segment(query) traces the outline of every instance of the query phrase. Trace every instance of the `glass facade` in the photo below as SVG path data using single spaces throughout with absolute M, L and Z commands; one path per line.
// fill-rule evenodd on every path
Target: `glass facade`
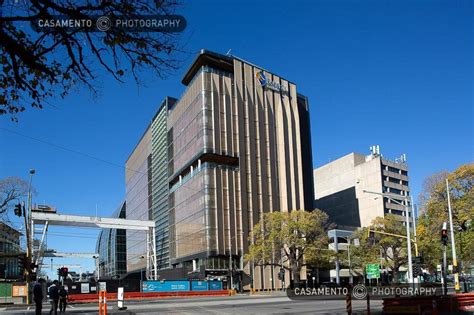
M 127 219 L 140 220 L 152 220 L 152 199 L 151 188 L 152 184 L 151 155 L 151 137 L 152 133 L 149 125 L 141 139 L 132 153 L 126 163 L 126 189 Z M 147 245 L 147 239 L 145 231 L 128 230 L 126 241 L 127 255 L 127 271 L 130 272 L 141 270 L 145 270 L 147 265 L 146 253 Z
M 102 229 L 99 235 L 96 252 L 99 254 L 98 262 L 99 268 L 99 277 L 103 279 L 108 279 L 123 275 L 127 273 L 126 264 L 126 243 L 127 231 L 123 229 Z M 126 205 L 125 201 L 119 209 L 113 214 L 113 218 L 126 218 Z
M 169 256 L 169 204 L 168 195 L 169 191 L 168 178 L 168 163 L 167 118 L 168 108 L 172 106 L 176 100 L 168 96 L 162 103 L 151 124 L 152 134 L 152 204 L 153 220 L 155 221 L 156 235 L 157 265 L 157 269 L 165 269 L 170 267 Z
M 242 258 L 249 246 L 248 236 L 265 211 L 288 211 L 312 207 L 313 199 L 310 131 L 307 98 L 297 94 L 294 84 L 268 72 L 264 75 L 275 86 L 282 86 L 281 91 L 262 86 L 256 78 L 263 70 L 239 59 L 202 51 L 183 79 L 186 89 L 179 100 L 166 97 L 126 163 L 126 187 L 127 219 L 155 220 L 157 261 L 158 269 L 173 267 L 216 269 L 228 270 L 230 259 L 234 268 L 243 270 L 259 283 L 253 287 L 269 288 L 275 282 L 268 282 L 273 270 L 244 265 Z M 128 231 L 126 240 L 127 272 L 133 272 L 146 268 L 146 233 L 138 231 Z

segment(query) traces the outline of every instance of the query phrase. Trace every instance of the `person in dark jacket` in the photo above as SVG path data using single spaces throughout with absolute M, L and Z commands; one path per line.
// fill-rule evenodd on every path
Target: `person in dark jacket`
M 68 293 L 64 286 L 61 286 L 59 290 L 59 310 L 64 313 L 66 310 L 67 303 L 68 297 Z
M 53 315 L 57 315 L 57 311 L 59 298 L 59 282 L 58 280 L 54 280 L 52 285 L 49 287 L 48 292 L 50 303 L 51 304 L 50 315 L 53 313 L 55 314 Z
M 35 304 L 35 314 L 37 315 L 41 315 L 42 311 L 42 303 L 44 298 L 43 293 L 42 284 L 44 280 L 42 279 L 41 279 L 35 283 L 33 290 L 33 297 Z

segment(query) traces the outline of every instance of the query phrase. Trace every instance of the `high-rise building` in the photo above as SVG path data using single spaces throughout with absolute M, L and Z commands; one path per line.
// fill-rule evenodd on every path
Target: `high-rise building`
M 244 264 L 243 256 L 249 249 L 249 233 L 265 212 L 312 209 L 313 192 L 311 147 L 307 98 L 299 94 L 294 83 L 239 58 L 222 55 L 202 50 L 181 81 L 187 86 L 185 93 L 170 110 L 168 119 L 170 207 L 170 261 L 172 265 L 211 271 L 222 271 L 226 276 L 229 268 L 242 270 L 252 278 L 254 288 L 272 288 L 281 287 L 277 274 L 280 268 L 254 266 L 250 263 Z
M 340 229 L 369 226 L 376 217 L 382 217 L 388 213 L 399 215 L 402 222 L 404 218 L 405 207 L 398 204 L 392 199 L 404 204 L 405 198 L 409 196 L 408 166 L 404 155 L 393 161 L 385 158 L 380 154 L 379 146 L 373 146 L 369 155 L 354 153 L 349 154 L 315 169 L 314 170 L 315 207 L 327 212 L 331 221 L 337 224 Z M 373 192 L 390 194 L 394 198 L 389 198 L 368 193 L 364 193 L 364 190 Z
M 242 260 L 248 251 L 250 231 L 266 212 L 302 209 L 312 210 L 314 201 L 310 128 L 308 99 L 298 92 L 294 83 L 239 58 L 201 50 L 181 81 L 187 87 L 179 101 L 168 96 L 161 105 L 126 163 L 126 187 L 127 219 L 155 219 L 158 269 L 171 268 L 184 268 L 190 272 L 199 271 L 202 276 L 228 276 L 230 266 L 241 275 L 234 278 L 234 286 L 247 285 L 262 289 L 280 288 L 282 283 L 278 279 L 279 268 L 255 266 Z M 145 268 L 146 262 L 142 258 L 146 250 L 145 233 L 131 231 L 127 236 L 127 268 L 129 272 Z

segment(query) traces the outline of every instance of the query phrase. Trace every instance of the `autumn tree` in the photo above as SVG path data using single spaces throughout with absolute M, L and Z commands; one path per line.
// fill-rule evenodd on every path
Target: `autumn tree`
M 419 248 L 423 255 L 424 261 L 427 267 L 432 271 L 436 270 L 436 265 L 441 264 L 442 254 L 442 245 L 440 239 L 440 232 L 443 222 L 449 222 L 447 192 L 445 179 L 448 179 L 449 185 L 456 245 L 456 249 L 458 258 L 465 266 L 474 263 L 474 253 L 471 248 L 474 248 L 474 232 L 472 220 L 474 217 L 474 194 L 473 190 L 474 180 L 474 163 L 461 166 L 457 169 L 443 178 L 442 177 L 435 183 L 431 185 L 429 190 L 424 193 L 429 197 L 425 204 L 425 210 L 422 215 L 418 218 L 417 229 Z M 451 253 L 451 242 L 448 242 L 448 252 Z
M 141 32 L 126 28 L 112 27 L 99 32 L 97 27 L 77 26 L 72 29 L 60 26 L 36 28 L 38 21 L 48 21 L 60 16 L 62 20 L 84 20 L 97 22 L 99 17 L 106 17 L 110 22 L 119 19 L 133 20 L 146 16 L 161 16 L 173 14 L 178 6 L 176 0 L 145 0 L 123 1 L 97 0 L 70 0 L 58 1 L 48 0 L 10 1 L 0 0 L 0 63 L 2 67 L 0 74 L 0 114 L 9 114 L 12 120 L 18 120 L 17 114 L 29 106 L 41 108 L 53 98 L 65 97 L 74 86 L 87 86 L 94 95 L 98 91 L 97 82 L 100 72 L 104 72 L 114 79 L 121 82 L 131 77 L 139 84 L 143 84 L 142 70 L 149 69 L 158 77 L 162 77 L 178 67 L 178 61 L 174 53 L 179 50 L 178 33 L 164 30 Z
M 317 255 L 321 249 L 326 250 L 328 245 L 328 240 L 326 232 L 329 227 L 327 214 L 317 209 L 310 212 L 300 210 L 288 212 L 273 212 L 264 214 L 263 218 L 254 227 L 249 237 L 251 244 L 249 247 L 249 253 L 245 256 L 245 260 L 252 262 L 256 266 L 281 266 L 290 272 L 291 278 L 295 287 L 299 286 L 300 280 L 300 273 L 303 267 L 306 266 L 305 256 L 308 252 Z M 283 264 L 275 259 L 283 255 Z

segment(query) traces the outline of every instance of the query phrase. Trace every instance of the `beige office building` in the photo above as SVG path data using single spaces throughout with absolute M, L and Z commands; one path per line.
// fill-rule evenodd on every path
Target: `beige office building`
M 349 154 L 313 170 L 314 172 L 315 207 L 327 212 L 333 222 L 337 224 L 338 229 L 350 229 L 368 226 L 377 217 L 382 217 L 388 213 L 399 215 L 402 222 L 405 208 L 385 197 L 367 193 L 363 190 L 393 195 L 395 200 L 403 203 L 405 198 L 410 192 L 409 188 L 408 169 L 404 155 L 395 160 L 389 160 L 382 157 L 378 146 L 373 146 L 369 155 L 354 153 Z
M 229 267 L 241 271 L 241 276 L 234 278 L 234 287 L 250 288 L 250 281 L 256 289 L 282 288 L 277 275 L 279 268 L 254 266 L 243 263 L 243 256 L 249 249 L 249 233 L 265 212 L 313 208 L 313 188 L 311 145 L 308 105 L 307 98 L 297 93 L 297 87 L 294 83 L 239 58 L 222 55 L 203 50 L 194 61 L 182 81 L 187 87 L 185 93 L 168 112 L 168 135 L 170 230 L 170 264 L 175 267 L 186 267 L 190 270 L 206 270 L 206 275 L 213 274 L 227 276 Z M 229 254 L 232 258 L 232 266 L 229 266 Z

